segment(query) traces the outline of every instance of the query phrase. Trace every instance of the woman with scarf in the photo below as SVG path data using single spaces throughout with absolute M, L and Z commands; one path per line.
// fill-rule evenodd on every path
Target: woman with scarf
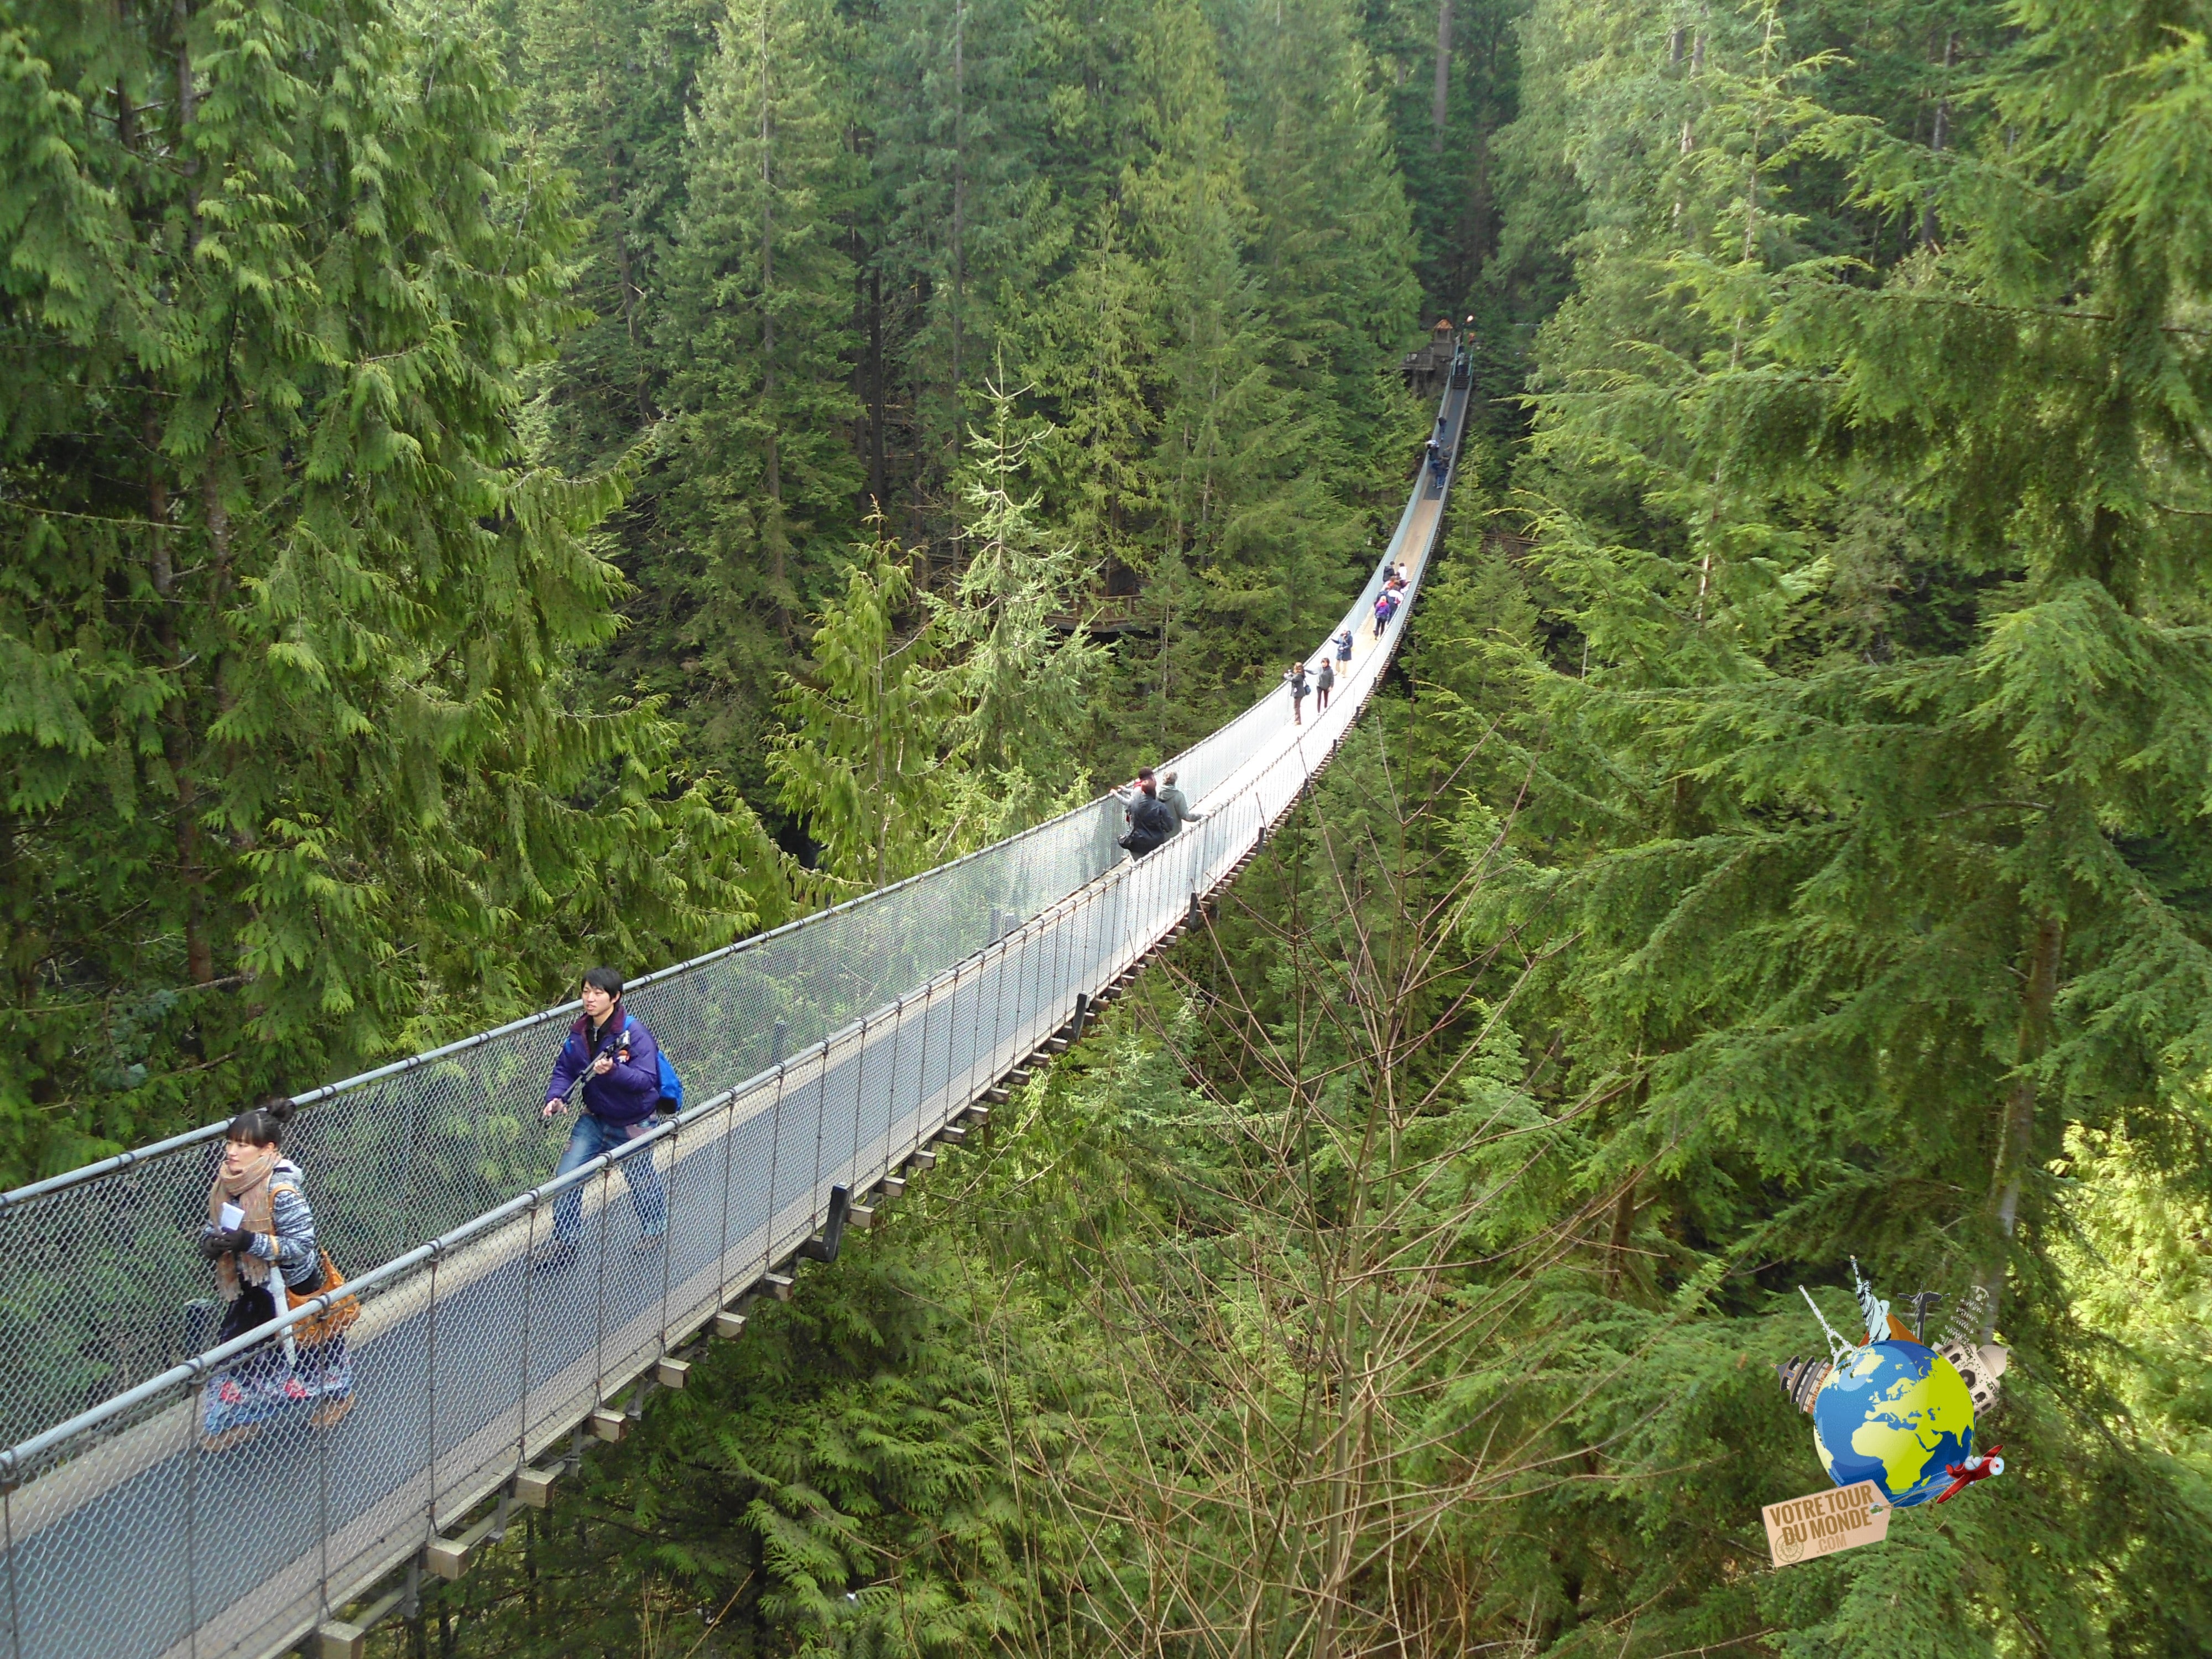
M 343 1281 L 316 1240 L 313 1214 L 303 1193 L 301 1170 L 279 1152 L 280 1136 L 295 1111 L 291 1099 L 272 1096 L 232 1121 L 209 1200 L 209 1220 L 202 1233 L 202 1252 L 215 1266 L 228 1308 L 217 1340 L 227 1343 Z M 316 1427 L 331 1426 L 351 1409 L 350 1372 L 343 1332 L 358 1313 L 358 1304 L 348 1297 L 321 1315 L 292 1327 L 289 1343 L 274 1340 L 250 1351 L 209 1384 L 203 1428 L 207 1449 L 220 1451 L 254 1436 L 264 1423 L 293 1411 L 310 1407 L 308 1420 Z M 279 1285 L 288 1294 L 281 1305 L 273 1293 Z

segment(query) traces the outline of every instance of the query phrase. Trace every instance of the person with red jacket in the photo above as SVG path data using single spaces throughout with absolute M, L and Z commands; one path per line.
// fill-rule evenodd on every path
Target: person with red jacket
M 566 1109 L 570 1091 L 582 1080 L 582 1109 L 556 1170 L 556 1179 L 648 1132 L 662 1092 L 658 1043 L 651 1031 L 621 1006 L 623 981 L 615 969 L 599 966 L 584 974 L 580 994 L 583 1012 L 573 1024 L 556 1058 L 540 1116 L 549 1121 Z M 640 1252 L 659 1249 L 667 1228 L 665 1194 L 651 1152 L 644 1152 L 621 1163 L 641 1225 Z M 581 1231 L 582 1185 L 564 1191 L 556 1203 L 555 1238 L 538 1259 L 541 1266 L 560 1266 L 574 1257 Z

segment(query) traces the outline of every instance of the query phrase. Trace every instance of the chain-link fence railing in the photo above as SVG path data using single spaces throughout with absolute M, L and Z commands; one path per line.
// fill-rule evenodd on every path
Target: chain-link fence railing
M 1114 847 L 1122 815 L 1111 797 L 906 884 L 640 982 L 632 1004 L 681 1066 L 696 1105 L 612 1155 L 542 1187 L 568 1127 L 539 1126 L 543 1079 L 573 1011 L 559 1009 L 325 1091 L 294 1130 L 320 1229 L 343 1263 L 381 1261 L 348 1287 L 360 1301 L 344 1367 L 315 1371 L 314 1304 L 283 1322 L 325 1392 L 271 1402 L 266 1421 L 249 1421 L 277 1341 L 264 1331 L 216 1349 L 197 1236 L 219 1131 L 205 1131 L 11 1196 L 0 1217 L 0 1322 L 13 1449 L 0 1456 L 7 1659 L 267 1653 L 281 1647 L 544 1450 L 816 1232 L 832 1186 L 860 1193 L 900 1165 L 1167 933 L 1294 800 L 1372 694 L 1405 621 L 1370 637 L 1362 624 L 1389 567 L 1403 562 L 1418 586 L 1442 508 L 1443 487 L 1423 478 L 1347 624 L 1362 642 L 1330 708 L 1292 726 L 1283 689 L 1173 762 L 1205 817 L 1135 864 Z M 650 1165 L 665 1194 L 665 1243 L 643 1249 L 642 1208 L 615 1188 Z M 535 1262 L 563 1206 L 577 1209 L 578 1249 Z M 1444 403 L 1455 449 L 1465 393 Z M 118 1320 L 158 1327 L 155 1338 L 112 1331 Z

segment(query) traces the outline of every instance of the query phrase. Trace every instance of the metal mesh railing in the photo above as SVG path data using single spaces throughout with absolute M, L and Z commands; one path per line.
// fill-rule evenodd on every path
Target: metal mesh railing
M 273 1352 L 265 1332 L 204 1353 L 208 1334 L 176 1310 L 205 1293 L 206 1269 L 188 1245 L 202 1216 L 218 1131 L 207 1131 L 10 1196 L 0 1218 L 0 1328 L 12 1449 L 0 1456 L 7 1659 L 266 1653 L 283 1645 L 555 1443 L 817 1231 L 832 1185 L 863 1191 L 908 1158 L 1177 924 L 1192 899 L 1221 882 L 1326 759 L 1377 683 L 1405 618 L 1370 645 L 1361 623 L 1389 563 L 1403 561 L 1418 583 L 1442 505 L 1424 479 L 1349 623 L 1363 644 L 1329 710 L 1292 727 L 1282 689 L 1174 761 L 1206 818 L 1133 865 L 1114 848 L 1121 813 L 1111 797 L 902 885 L 641 981 L 631 1003 L 683 1068 L 695 1106 L 613 1155 L 542 1187 L 568 1127 L 538 1123 L 544 1079 L 570 1009 L 559 1009 L 325 1091 L 294 1131 L 323 1237 L 356 1274 L 349 1394 L 279 1410 L 240 1444 L 210 1445 L 210 1401 Z M 640 1213 L 621 1189 L 648 1160 L 666 1193 L 665 1244 L 641 1252 Z M 532 1265 L 563 1197 L 581 1205 L 580 1249 L 556 1266 Z M 116 1319 L 159 1326 L 157 1340 L 110 1330 Z M 1455 448 L 1464 393 L 1445 399 Z

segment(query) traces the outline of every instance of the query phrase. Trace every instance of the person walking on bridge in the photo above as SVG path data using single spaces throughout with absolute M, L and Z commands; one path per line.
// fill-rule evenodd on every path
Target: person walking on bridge
M 215 1266 L 227 1308 L 216 1340 L 228 1343 L 344 1282 L 319 1244 L 300 1170 L 278 1148 L 296 1108 L 291 1099 L 273 1095 L 232 1121 L 208 1199 L 208 1218 L 201 1235 L 201 1253 Z M 224 1450 L 257 1435 L 269 1420 L 300 1410 L 316 1428 L 331 1426 L 352 1408 L 351 1378 L 344 1332 L 359 1311 L 357 1301 L 346 1297 L 314 1318 L 299 1322 L 283 1336 L 249 1351 L 206 1389 L 202 1443 L 208 1451 Z M 280 1308 L 275 1296 L 280 1285 L 286 1296 Z
M 1285 671 L 1283 678 L 1289 686 L 1292 703 L 1294 725 L 1303 725 L 1303 703 L 1310 690 L 1306 665 L 1303 660 L 1294 660 Z
M 1127 793 L 1118 789 L 1115 793 L 1125 804 L 1130 830 L 1116 842 L 1137 861 L 1163 845 L 1176 833 L 1180 823 L 1171 810 L 1161 802 L 1152 768 L 1142 768 Z
M 1201 822 L 1203 817 L 1193 811 L 1187 795 L 1176 787 L 1178 774 L 1170 771 L 1160 779 L 1157 793 L 1158 802 L 1175 816 L 1175 826 L 1169 832 L 1170 839 L 1179 832 L 1182 823 Z
M 580 991 L 583 1012 L 570 1028 L 555 1062 L 540 1116 L 549 1121 L 566 1109 L 569 1092 L 582 1080 L 582 1109 L 556 1170 L 556 1180 L 647 1133 L 665 1089 L 659 1048 L 652 1031 L 622 1006 L 623 979 L 611 968 L 596 967 L 585 974 Z M 640 1224 L 639 1252 L 658 1249 L 667 1229 L 665 1193 L 650 1150 L 621 1162 Z M 541 1268 L 562 1267 L 576 1255 L 581 1234 L 582 1183 L 564 1190 L 556 1203 L 554 1239 L 537 1259 Z
M 1336 680 L 1335 669 L 1330 658 L 1325 654 L 1316 673 L 1316 714 L 1326 711 L 1328 706 L 1330 695 Z

